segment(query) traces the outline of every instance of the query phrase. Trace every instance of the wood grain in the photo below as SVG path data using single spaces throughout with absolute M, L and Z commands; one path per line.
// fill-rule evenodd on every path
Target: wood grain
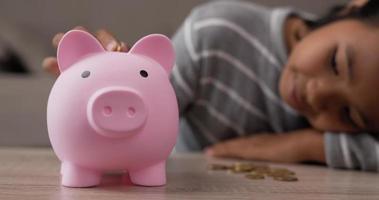
M 296 172 L 299 181 L 290 183 L 275 181 L 269 178 L 262 180 L 249 180 L 240 175 L 232 174 L 222 171 L 207 171 L 207 163 L 232 163 L 237 160 L 224 160 L 204 157 L 200 154 L 173 154 L 170 158 L 167 165 L 168 179 L 168 184 L 161 187 L 146 187 L 134 186 L 120 174 L 116 173 L 104 175 L 102 183 L 99 187 L 79 189 L 62 187 L 59 183 L 59 162 L 50 148 L 8 148 L 2 147 L 0 151 L 0 200 L 17 200 L 21 199 L 36 200 L 48 199 L 59 200 L 91 200 L 104 199 L 108 200 L 125 199 L 225 199 L 266 199 L 317 200 L 326 199 L 330 200 L 345 199 L 379 199 L 379 174 L 365 172 L 329 169 L 322 166 L 298 165 L 283 165 L 268 163 L 272 167 L 285 167 Z

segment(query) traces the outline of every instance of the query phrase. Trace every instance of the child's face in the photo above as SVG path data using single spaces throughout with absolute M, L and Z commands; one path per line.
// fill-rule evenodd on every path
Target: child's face
M 379 29 L 359 21 L 351 19 L 346 19 L 329 24 L 312 32 L 296 45 L 292 51 L 287 64 L 284 69 L 279 85 L 281 96 L 287 103 L 298 111 L 307 118 L 314 128 L 325 131 L 379 131 Z

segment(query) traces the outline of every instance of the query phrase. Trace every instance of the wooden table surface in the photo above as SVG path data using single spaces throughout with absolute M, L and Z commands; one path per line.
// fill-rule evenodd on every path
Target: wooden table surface
M 250 180 L 239 174 L 233 174 L 222 171 L 207 171 L 207 163 L 222 163 L 229 164 L 237 161 L 208 158 L 200 154 L 173 154 L 170 158 L 167 165 L 167 175 L 168 181 L 167 185 L 159 187 L 144 187 L 131 185 L 129 181 L 122 179 L 120 174 L 109 174 L 104 176 L 102 183 L 99 187 L 91 188 L 67 188 L 59 185 L 59 162 L 50 148 L 9 148 L 1 147 L 0 152 L 0 200 L 40 200 L 44 199 L 61 200 L 91 200 L 104 199 L 108 200 L 121 199 L 237 199 L 256 199 L 305 200 L 312 199 L 316 200 L 327 199 L 333 200 L 338 199 L 348 200 L 355 199 L 379 199 L 379 174 L 372 173 L 329 169 L 323 166 L 301 165 L 282 165 L 269 163 L 269 167 L 285 167 L 296 172 L 299 182 L 283 182 L 275 181 L 270 178 L 263 180 Z

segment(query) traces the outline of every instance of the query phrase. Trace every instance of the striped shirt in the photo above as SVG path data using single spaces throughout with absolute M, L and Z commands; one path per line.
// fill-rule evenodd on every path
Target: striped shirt
M 287 52 L 283 36 L 283 25 L 288 16 L 294 14 L 305 16 L 306 14 L 298 12 L 291 8 L 283 8 L 271 9 L 258 5 L 241 1 L 215 1 L 195 7 L 178 30 L 173 38 L 174 47 L 177 55 L 177 61 L 171 76 L 172 83 L 177 95 L 182 122 L 177 150 L 200 150 L 209 145 L 231 138 L 262 133 L 283 134 L 287 132 L 308 127 L 308 122 L 281 99 L 278 89 L 279 78 L 287 60 Z M 368 170 L 378 170 L 379 149 L 374 138 L 370 134 L 349 135 L 341 133 L 325 133 L 325 142 L 327 165 L 334 167 L 357 168 Z M 371 143 L 374 145 L 368 149 L 366 143 Z

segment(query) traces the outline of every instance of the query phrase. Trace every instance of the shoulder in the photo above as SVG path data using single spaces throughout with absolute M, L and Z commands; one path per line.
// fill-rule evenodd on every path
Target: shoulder
M 258 40 L 265 38 L 270 31 L 270 21 L 272 10 L 266 7 L 246 1 L 213 1 L 201 4 L 193 8 L 186 20 L 186 26 L 187 32 L 191 34 L 194 41 L 205 43 L 218 43 L 221 41 L 227 41 L 234 40 L 240 36 L 249 35 L 251 34 L 256 36 Z
M 204 20 L 208 18 L 220 18 L 228 20 L 235 22 L 242 22 L 247 21 L 251 22 L 251 20 L 260 20 L 264 19 L 269 18 L 271 10 L 268 8 L 261 5 L 255 4 L 250 2 L 242 1 L 224 1 L 213 1 L 201 4 L 192 9 L 190 16 L 194 21 Z

